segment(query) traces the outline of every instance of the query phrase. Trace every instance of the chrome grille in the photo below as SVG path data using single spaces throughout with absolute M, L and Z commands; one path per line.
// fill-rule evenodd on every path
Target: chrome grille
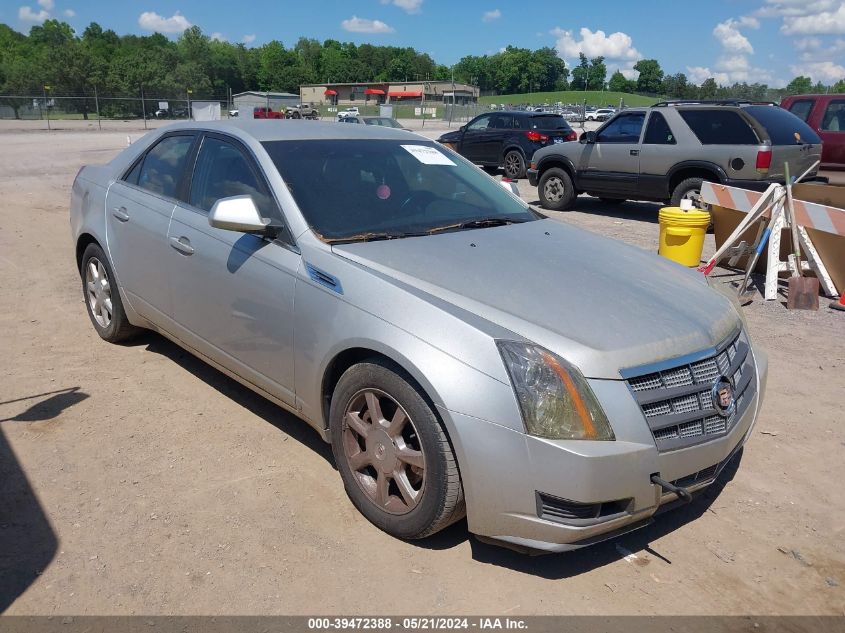
M 682 358 L 677 364 L 667 363 L 666 367 L 637 375 L 635 370 L 627 373 L 627 382 L 647 421 L 660 451 L 675 450 L 711 440 L 725 435 L 744 412 L 747 405 L 752 401 L 756 386 L 754 364 L 746 335 L 741 331 L 730 337 L 708 356 L 685 363 Z M 730 376 L 734 382 L 736 409 L 730 417 L 724 418 L 714 409 L 712 391 L 714 384 L 722 376 Z

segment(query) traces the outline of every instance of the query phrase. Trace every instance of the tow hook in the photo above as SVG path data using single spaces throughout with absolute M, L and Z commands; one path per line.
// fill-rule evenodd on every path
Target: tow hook
M 692 502 L 693 498 L 691 493 L 685 488 L 676 486 L 660 478 L 658 474 L 653 474 L 651 477 L 651 482 L 660 486 L 664 491 L 673 492 L 682 500 L 686 503 Z

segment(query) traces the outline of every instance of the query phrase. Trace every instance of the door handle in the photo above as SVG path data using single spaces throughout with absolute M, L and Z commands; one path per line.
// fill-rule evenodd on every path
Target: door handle
M 630 155 L 633 156 L 638 156 L 640 152 L 638 151 L 640 150 L 630 150 Z
M 126 210 L 126 208 L 121 206 L 122 207 L 116 207 L 112 209 L 112 215 L 120 221 L 125 222 L 129 221 L 130 217 Z
M 195 252 L 194 248 L 190 244 L 188 238 L 184 237 L 170 237 L 170 245 L 176 250 L 186 255 L 191 255 Z

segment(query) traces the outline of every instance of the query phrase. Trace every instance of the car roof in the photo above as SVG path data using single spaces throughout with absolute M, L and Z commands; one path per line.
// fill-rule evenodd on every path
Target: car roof
M 372 126 L 341 125 L 335 122 L 306 121 L 298 120 L 274 120 L 234 119 L 236 120 L 209 122 L 179 122 L 166 127 L 168 131 L 183 130 L 212 131 L 250 136 L 259 142 L 294 140 L 368 139 L 405 140 L 422 141 L 418 135 L 395 128 Z

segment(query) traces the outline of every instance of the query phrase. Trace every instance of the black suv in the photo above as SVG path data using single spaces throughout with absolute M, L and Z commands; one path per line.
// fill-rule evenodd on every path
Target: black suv
M 476 117 L 458 130 L 442 135 L 437 141 L 452 148 L 471 161 L 488 169 L 496 170 L 503 165 L 506 176 L 513 179 L 523 178 L 535 151 L 550 145 L 577 140 L 577 134 L 561 115 L 538 112 L 508 111 L 486 113 Z

